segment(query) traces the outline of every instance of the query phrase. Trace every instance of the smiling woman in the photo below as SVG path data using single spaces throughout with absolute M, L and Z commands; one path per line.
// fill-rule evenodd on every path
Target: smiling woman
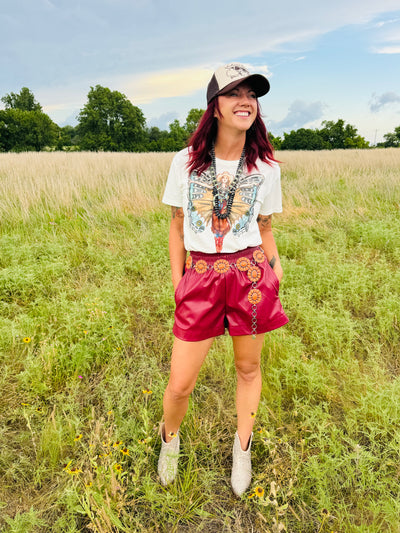
M 264 76 L 250 73 L 243 65 L 233 63 L 217 69 L 209 83 L 207 93 L 208 107 L 189 142 L 189 147 L 176 155 L 172 163 L 164 195 L 163 202 L 172 207 L 169 242 L 170 259 L 176 306 L 173 332 L 175 336 L 172 354 L 170 379 L 164 395 L 164 423 L 161 430 L 162 443 L 158 467 L 161 482 L 166 485 L 174 481 L 177 474 L 180 441 L 179 428 L 187 409 L 189 397 L 196 383 L 198 374 L 215 337 L 223 334 L 226 327 L 232 337 L 237 377 L 236 403 L 237 411 L 237 431 L 234 438 L 231 483 L 234 494 L 240 496 L 248 489 L 251 479 L 251 455 L 252 431 L 261 392 L 261 352 L 265 333 L 283 326 L 288 321 L 278 297 L 279 283 L 283 274 L 271 226 L 272 212 L 281 212 L 280 172 L 259 110 L 258 99 L 269 91 L 269 82 Z

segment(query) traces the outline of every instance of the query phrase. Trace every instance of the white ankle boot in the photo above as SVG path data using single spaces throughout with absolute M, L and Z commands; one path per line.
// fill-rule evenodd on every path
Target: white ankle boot
M 178 468 L 178 463 L 180 443 L 179 430 L 176 435 L 170 442 L 166 443 L 164 439 L 164 424 L 161 431 L 161 443 L 162 441 L 158 464 L 158 473 L 160 477 L 161 483 L 165 486 L 173 482 L 176 477 Z
M 236 431 L 233 448 L 233 461 L 231 479 L 231 485 L 234 493 L 239 497 L 247 490 L 250 484 L 252 475 L 251 454 L 251 448 L 253 433 L 251 434 L 248 446 L 246 451 L 242 450 L 238 433 Z

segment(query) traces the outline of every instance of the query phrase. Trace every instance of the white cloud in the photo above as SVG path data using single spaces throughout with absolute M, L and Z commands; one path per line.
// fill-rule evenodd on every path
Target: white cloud
M 378 47 L 374 48 L 374 52 L 378 54 L 400 54 L 400 44 L 392 45 Z
M 290 106 L 286 117 L 280 121 L 271 121 L 269 128 L 275 135 L 275 132 L 280 134 L 281 132 L 295 130 L 309 125 L 323 117 L 324 111 L 327 105 L 320 101 L 307 103 L 307 102 L 300 100 L 295 100 Z
M 394 92 L 387 92 L 380 95 L 373 94 L 370 104 L 370 108 L 371 112 L 376 113 L 389 104 L 395 104 L 400 103 L 400 96 Z

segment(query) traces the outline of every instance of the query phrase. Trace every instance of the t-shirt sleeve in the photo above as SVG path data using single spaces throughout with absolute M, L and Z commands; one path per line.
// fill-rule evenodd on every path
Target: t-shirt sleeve
M 183 207 L 182 198 L 182 190 L 181 192 L 182 182 L 181 178 L 182 170 L 182 164 L 179 163 L 178 159 L 181 154 L 177 154 L 173 159 L 170 168 L 162 200 L 163 203 L 171 206 L 178 207 Z
M 261 206 L 259 213 L 261 215 L 269 215 L 273 213 L 278 213 L 282 212 L 282 203 L 281 182 L 280 177 L 281 173 L 278 165 L 273 167 L 272 183 L 271 187 Z

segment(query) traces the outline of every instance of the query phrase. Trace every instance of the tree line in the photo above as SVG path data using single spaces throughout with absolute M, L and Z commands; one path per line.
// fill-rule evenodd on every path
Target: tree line
M 10 93 L 1 98 L 5 109 L 0 111 L 0 152 L 39 151 L 45 149 L 49 150 L 120 151 L 143 152 L 178 151 L 185 147 L 190 136 L 197 126 L 204 110 L 195 108 L 190 110 L 183 125 L 177 119 L 168 125 L 168 130 L 162 130 L 156 127 L 147 127 L 143 112 L 137 107 L 122 93 L 99 85 L 90 88 L 86 103 L 79 113 L 77 125 L 60 127 L 50 119 L 36 100 L 34 94 L 24 86 L 19 93 Z M 355 127 L 340 119 L 336 121 L 323 121 L 320 129 L 309 129 L 301 128 L 284 134 L 280 137 L 269 134 L 272 143 L 277 150 L 309 150 L 363 148 L 370 148 L 369 144 L 357 131 Z M 385 134 L 384 139 L 378 146 L 387 147 L 400 147 L 400 125 L 394 132 Z

